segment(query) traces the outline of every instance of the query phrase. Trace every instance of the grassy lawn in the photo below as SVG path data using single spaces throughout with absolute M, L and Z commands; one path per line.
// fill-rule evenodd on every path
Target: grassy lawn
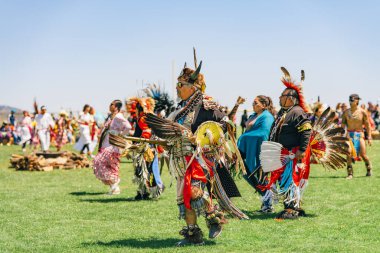
M 185 222 L 177 220 L 178 213 L 175 198 L 175 186 L 169 188 L 170 178 L 166 169 L 162 176 L 167 186 L 166 190 L 159 201 L 136 202 L 130 199 L 135 195 L 136 186 L 132 184 L 132 166 L 127 160 L 121 164 L 122 194 L 110 197 L 103 195 L 108 189 L 97 180 L 90 169 L 58 170 L 51 172 L 39 172 L 17 171 L 8 168 L 10 153 L 20 153 L 21 147 L 0 146 L 0 252 L 195 252 L 348 252 L 380 252 L 380 199 L 378 194 L 380 189 L 380 142 L 376 141 L 369 149 L 369 156 L 373 163 L 374 170 L 372 178 L 365 177 L 365 169 L 363 161 L 354 165 L 355 178 L 349 181 L 345 179 L 346 171 L 326 171 L 320 166 L 313 166 L 308 188 L 304 197 L 304 208 L 309 216 L 298 220 L 277 222 L 273 219 L 274 215 L 262 215 L 255 212 L 260 206 L 258 195 L 241 179 L 236 180 L 243 196 L 233 201 L 250 216 L 250 220 L 243 221 L 230 219 L 221 236 L 215 240 L 207 240 L 204 247 L 190 247 L 178 249 L 172 246 L 180 239 L 178 232 Z M 201 218 L 200 225 L 207 235 L 205 223 Z M 281 211 L 280 203 L 275 210 Z

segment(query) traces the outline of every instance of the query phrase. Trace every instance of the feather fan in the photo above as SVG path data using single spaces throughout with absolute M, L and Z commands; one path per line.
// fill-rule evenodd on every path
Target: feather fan
M 148 113 L 146 119 L 146 121 L 148 125 L 152 130 L 155 135 L 160 138 L 170 141 L 181 139 L 184 135 L 190 138 L 191 137 L 193 136 L 191 130 L 175 122 L 162 118 L 150 113 Z
M 313 125 L 310 139 L 311 151 L 314 156 L 318 162 L 322 164 L 325 168 L 332 169 L 336 170 L 336 169 L 345 167 L 347 160 L 348 149 L 347 138 L 342 136 L 345 132 L 343 128 L 336 126 L 336 113 L 331 111 L 329 106 L 321 115 L 317 121 Z

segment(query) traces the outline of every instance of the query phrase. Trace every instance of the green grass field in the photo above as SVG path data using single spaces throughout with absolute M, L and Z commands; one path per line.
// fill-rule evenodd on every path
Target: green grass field
M 16 171 L 8 168 L 10 153 L 20 153 L 20 147 L 0 146 L 0 252 L 195 252 L 357 252 L 380 252 L 380 200 L 379 196 L 380 174 L 380 142 L 376 141 L 369 149 L 369 155 L 373 163 L 374 170 L 372 178 L 365 177 L 364 162 L 354 165 L 355 179 L 345 180 L 346 170 L 327 171 L 320 166 L 313 165 L 308 189 L 305 194 L 303 206 L 309 216 L 297 220 L 277 222 L 273 218 L 275 214 L 263 215 L 255 212 L 260 206 L 258 195 L 241 179 L 236 180 L 243 196 L 233 201 L 252 218 L 244 221 L 230 219 L 221 236 L 214 240 L 206 240 L 206 246 L 200 247 L 176 248 L 172 246 L 180 239 L 178 232 L 185 222 L 177 220 L 178 213 L 175 198 L 175 187 L 169 187 L 170 179 L 167 169 L 162 175 L 167 188 L 159 201 L 150 201 L 136 202 L 131 199 L 135 196 L 136 186 L 132 184 L 132 165 L 126 160 L 121 164 L 122 194 L 117 196 L 109 196 L 103 195 L 108 189 L 97 180 L 90 169 L 60 170 L 45 172 Z M 203 217 L 200 221 L 201 228 L 208 234 Z M 280 203 L 275 210 L 281 211 Z

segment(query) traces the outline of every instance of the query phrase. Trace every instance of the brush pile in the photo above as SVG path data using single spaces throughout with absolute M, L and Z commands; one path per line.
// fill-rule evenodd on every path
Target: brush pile
M 51 171 L 54 169 L 65 169 L 86 168 L 90 167 L 91 164 L 89 160 L 86 155 L 80 155 L 75 153 L 69 152 L 57 152 L 55 153 L 33 153 L 26 155 L 12 154 L 10 161 L 11 167 L 17 170 L 42 171 Z

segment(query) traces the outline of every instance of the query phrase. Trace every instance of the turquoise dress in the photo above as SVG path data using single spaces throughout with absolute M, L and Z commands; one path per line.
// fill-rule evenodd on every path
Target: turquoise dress
M 243 133 L 238 140 L 238 147 L 245 161 L 249 175 L 255 172 L 255 171 L 260 165 L 259 154 L 260 156 L 261 146 L 262 142 L 268 140 L 269 135 L 271 127 L 274 121 L 274 117 L 269 111 L 265 110 L 259 115 L 253 113 L 248 119 L 247 124 L 253 120 L 255 120 L 252 126 Z

